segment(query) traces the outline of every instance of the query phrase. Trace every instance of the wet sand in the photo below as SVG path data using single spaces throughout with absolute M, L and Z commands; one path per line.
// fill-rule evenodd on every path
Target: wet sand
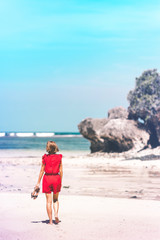
M 160 200 L 160 160 L 142 161 L 138 160 L 110 159 L 103 157 L 97 157 L 90 155 L 86 156 L 69 157 L 64 156 L 63 161 L 64 174 L 63 181 L 63 185 L 61 193 L 63 195 L 78 195 L 95 196 L 121 198 L 134 198 L 150 200 Z M 41 159 L 36 157 L 20 158 L 0 158 L 0 168 L 1 172 L 0 181 L 0 188 L 1 192 L 7 192 L 30 193 L 37 181 L 41 163 Z

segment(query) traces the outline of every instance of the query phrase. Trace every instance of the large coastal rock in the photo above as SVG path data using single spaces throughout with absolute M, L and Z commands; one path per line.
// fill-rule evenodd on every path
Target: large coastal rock
M 127 151 L 131 149 L 135 149 L 138 151 L 142 149 L 146 146 L 149 139 L 149 134 L 145 131 L 142 129 L 140 129 L 135 121 L 126 119 L 111 119 L 101 130 L 100 135 L 103 140 L 104 138 L 105 148 L 105 152 L 120 152 Z
M 135 89 L 129 92 L 128 96 L 129 104 L 128 111 L 122 107 L 112 108 L 108 113 L 108 118 L 102 119 L 96 119 L 88 118 L 81 122 L 78 127 L 81 134 L 86 138 L 90 140 L 91 144 L 91 152 L 95 152 L 99 151 L 106 152 L 122 152 L 130 150 L 135 150 L 139 151 L 147 147 L 157 148 L 160 144 L 160 75 L 155 68 L 152 70 L 148 70 L 142 73 L 142 75 L 138 78 L 136 78 L 136 84 Z
M 107 118 L 101 119 L 86 118 L 86 119 L 81 122 L 78 126 L 80 132 L 86 139 L 90 140 L 91 144 L 90 148 L 92 153 L 93 152 L 104 151 L 105 148 L 104 141 L 100 136 L 100 132 L 102 128 L 106 125 L 109 120 Z
M 112 109 L 111 108 L 108 112 L 108 118 L 111 119 L 119 119 L 117 118 L 123 119 L 127 119 L 128 117 L 128 113 L 127 109 L 124 108 L 120 106 L 121 107 L 116 107 Z
M 139 128 L 138 123 L 132 120 L 127 119 L 128 115 L 127 110 L 121 107 L 112 109 L 108 111 L 108 118 L 100 119 L 96 119 L 88 118 L 82 121 L 78 126 L 80 133 L 92 143 L 90 148 L 92 153 L 100 151 L 103 152 L 120 152 L 127 151 L 131 149 L 136 149 L 137 151 L 143 149 L 147 144 L 149 138 L 149 134 L 143 129 Z
M 150 139 L 149 141 L 152 147 L 156 147 L 160 145 L 160 74 L 156 72 L 158 71 L 156 69 L 152 70 L 148 70 L 142 73 L 142 75 L 138 78 L 136 78 L 136 85 L 134 90 L 129 92 L 128 97 L 128 99 L 130 103 L 130 105 L 128 109 L 129 115 L 129 119 L 137 120 L 140 119 L 144 122 L 144 125 L 146 129 L 150 134 Z

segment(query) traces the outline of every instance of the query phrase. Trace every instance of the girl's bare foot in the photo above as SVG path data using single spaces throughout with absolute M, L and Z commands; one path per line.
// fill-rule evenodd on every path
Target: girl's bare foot
M 55 217 L 55 223 L 58 224 L 60 222 L 58 217 Z

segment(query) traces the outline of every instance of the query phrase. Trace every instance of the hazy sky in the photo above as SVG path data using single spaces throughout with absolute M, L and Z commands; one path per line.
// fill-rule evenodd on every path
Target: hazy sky
M 127 96 L 128 92 L 134 87 L 136 77 L 140 76 L 143 71 L 149 69 L 156 68 L 160 71 L 160 1 L 134 0 L 116 0 L 112 1 L 98 0 L 76 0 L 78 1 L 62 0 L 57 1 L 51 0 L 0 0 L 0 111 L 1 115 L 0 122 L 0 131 L 77 131 L 77 124 L 86 117 L 100 118 L 107 117 L 108 110 L 116 106 L 128 107 Z

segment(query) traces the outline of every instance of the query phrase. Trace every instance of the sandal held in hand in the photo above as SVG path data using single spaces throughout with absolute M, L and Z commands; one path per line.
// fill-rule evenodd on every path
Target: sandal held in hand
M 35 187 L 33 192 L 31 194 L 31 198 L 36 199 L 37 198 L 40 191 L 40 188 L 39 187 Z

